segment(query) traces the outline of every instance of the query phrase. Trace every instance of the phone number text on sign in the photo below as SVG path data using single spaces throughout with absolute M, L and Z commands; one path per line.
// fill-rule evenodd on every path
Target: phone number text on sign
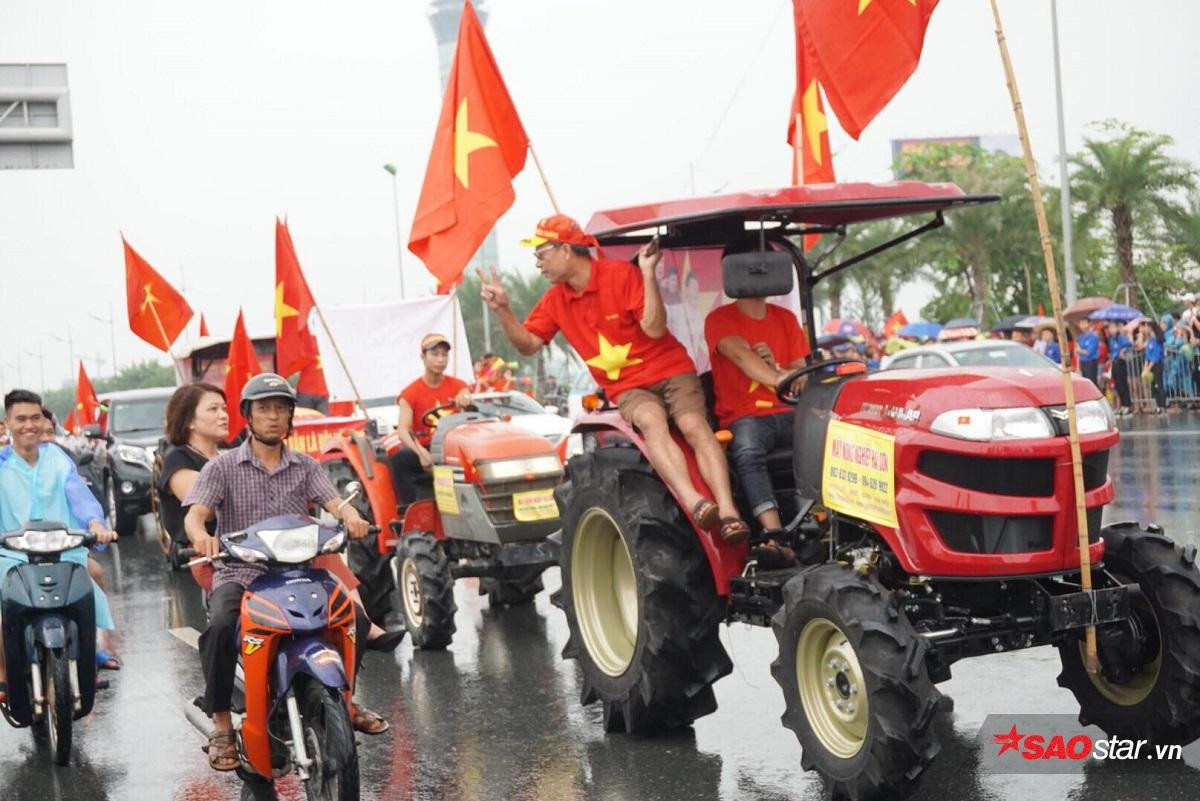
M 893 528 L 898 527 L 894 497 L 894 437 L 840 421 L 831 421 L 828 427 L 824 452 L 822 486 L 823 503 L 829 508 L 872 522 Z

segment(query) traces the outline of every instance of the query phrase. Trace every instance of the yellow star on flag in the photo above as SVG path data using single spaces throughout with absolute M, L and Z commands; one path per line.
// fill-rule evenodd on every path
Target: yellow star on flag
M 858 9 L 858 14 L 861 15 L 867 7 L 871 4 L 872 0 L 859 0 Z M 912 6 L 916 6 L 916 0 L 908 0 Z
M 805 130 L 809 140 L 810 150 L 817 164 L 822 164 L 821 134 L 828 130 L 826 115 L 820 110 L 817 80 L 813 79 L 809 84 L 804 93 L 802 100 L 802 112 Z
M 596 356 L 586 361 L 587 365 L 604 371 L 608 380 L 615 381 L 619 379 L 620 373 L 623 368 L 642 363 L 642 358 L 629 358 L 629 353 L 632 347 L 632 342 L 621 345 L 614 345 L 607 340 L 603 333 L 597 332 L 599 352 Z
M 285 318 L 299 315 L 298 310 L 286 304 L 283 299 L 284 285 L 282 281 L 277 284 L 275 291 L 275 308 L 274 312 L 276 321 L 276 338 L 278 339 L 282 333 L 282 326 Z
M 152 290 L 153 288 L 153 283 L 146 283 L 144 286 L 144 298 L 139 311 L 140 313 L 144 313 L 148 306 L 155 305 L 160 302 L 158 298 L 155 297 Z
M 469 157 L 472 152 L 479 149 L 499 146 L 496 142 L 484 135 L 469 129 L 467 99 L 463 98 L 459 106 L 456 116 L 454 130 L 454 170 L 457 177 L 465 189 L 469 187 Z

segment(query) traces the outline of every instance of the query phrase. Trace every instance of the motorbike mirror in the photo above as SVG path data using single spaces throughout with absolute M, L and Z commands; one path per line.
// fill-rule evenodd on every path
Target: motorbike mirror
M 345 497 L 337 507 L 337 513 L 340 513 L 342 509 L 361 493 L 362 489 L 361 483 L 357 481 L 352 481 L 344 486 Z

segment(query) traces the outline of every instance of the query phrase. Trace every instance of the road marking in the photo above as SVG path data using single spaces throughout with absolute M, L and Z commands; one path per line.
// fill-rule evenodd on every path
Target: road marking
M 185 644 L 193 648 L 198 650 L 198 643 L 200 632 L 192 627 L 173 628 L 168 630 L 170 634 L 178 639 Z

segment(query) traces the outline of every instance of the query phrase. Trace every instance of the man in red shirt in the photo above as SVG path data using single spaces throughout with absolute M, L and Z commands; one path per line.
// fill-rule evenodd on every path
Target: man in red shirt
M 747 500 L 769 543 L 755 554 L 764 568 L 769 561 L 788 562 L 795 557 L 772 541 L 783 526 L 767 468 L 766 456 L 773 448 L 792 446 L 794 419 L 792 409 L 778 400 L 775 387 L 787 373 L 803 365 L 810 352 L 809 342 L 803 328 L 791 311 L 758 297 L 738 299 L 711 312 L 705 320 L 705 337 L 711 358 L 718 422 L 733 434 L 729 455 L 735 466 Z
M 636 267 L 628 261 L 594 259 L 589 249 L 597 244 L 573 219 L 560 214 L 540 220 L 534 236 L 522 243 L 533 248 L 539 269 L 552 285 L 522 324 L 515 317 L 495 269 L 488 280 L 480 271 L 483 299 L 495 313 L 509 339 L 521 354 L 532 355 L 560 330 L 589 367 L 595 380 L 617 404 L 622 417 L 642 431 L 651 463 L 703 529 L 717 527 L 726 543 L 745 541 L 750 532 L 733 502 L 726 459 L 705 417 L 705 398 L 688 351 L 667 331 L 666 314 L 654 274 L 661 257 L 655 242 L 639 251 Z M 689 475 L 685 456 L 669 433 L 670 419 L 695 451 L 700 472 L 715 496 L 715 503 L 698 492 Z
M 449 358 L 450 343 L 442 334 L 430 333 L 423 338 L 420 345 L 424 374 L 409 385 L 398 395 L 399 419 L 396 432 L 404 447 L 392 453 L 388 458 L 398 499 L 405 505 L 416 500 L 415 486 L 417 479 L 432 468 L 432 457 L 428 449 L 432 431 L 423 415 L 441 405 L 453 403 L 462 408 L 471 402 L 470 388 L 463 380 L 445 374 Z

